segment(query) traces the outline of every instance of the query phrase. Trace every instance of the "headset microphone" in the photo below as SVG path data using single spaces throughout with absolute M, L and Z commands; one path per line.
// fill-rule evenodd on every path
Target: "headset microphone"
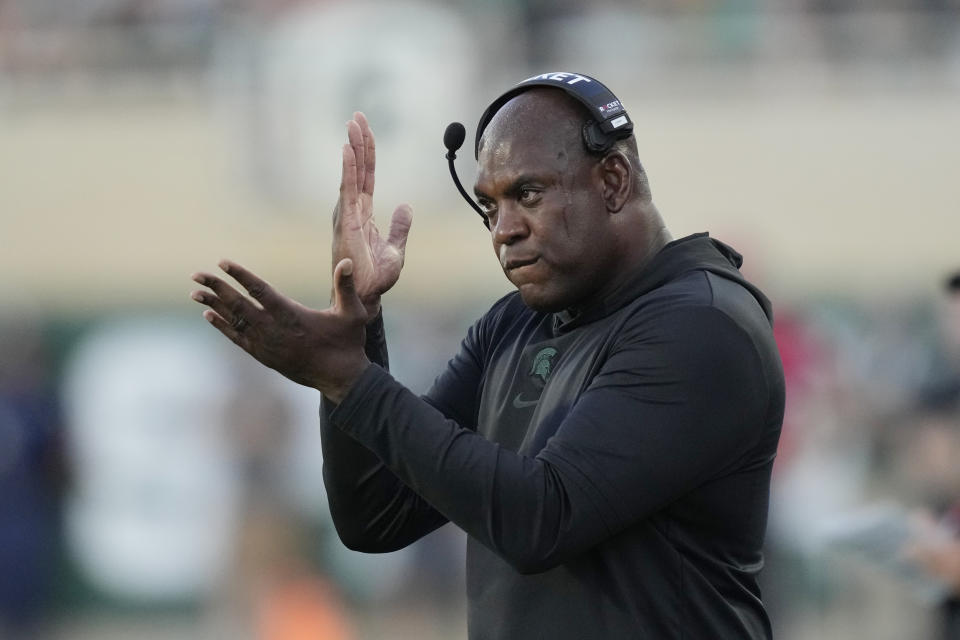
M 458 190 L 463 197 L 482 218 L 485 226 L 489 229 L 489 223 L 486 216 L 478 205 L 468 194 L 464 188 L 455 171 L 454 162 L 456 158 L 456 152 L 463 145 L 466 135 L 465 127 L 460 122 L 454 122 L 446 127 L 443 139 L 444 144 L 448 151 L 446 155 L 448 162 L 451 176 Z

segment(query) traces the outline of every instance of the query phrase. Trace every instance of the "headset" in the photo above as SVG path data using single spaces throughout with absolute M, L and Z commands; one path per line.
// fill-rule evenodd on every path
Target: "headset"
M 479 121 L 475 138 L 475 159 L 479 158 L 479 147 L 482 135 L 488 124 L 500 108 L 516 95 L 535 87 L 551 87 L 560 89 L 586 107 L 591 118 L 582 126 L 582 138 L 586 149 L 593 154 L 603 154 L 610 150 L 617 141 L 632 136 L 634 125 L 621 102 L 602 82 L 583 74 L 568 72 L 548 72 L 523 80 L 502 94 L 487 107 Z M 485 225 L 489 228 L 489 224 L 481 208 L 465 191 L 454 169 L 454 160 L 465 139 L 465 129 L 461 123 L 455 122 L 449 125 L 444 134 L 444 144 L 448 151 L 446 155 L 451 175 L 458 190 L 475 211 L 480 214 Z

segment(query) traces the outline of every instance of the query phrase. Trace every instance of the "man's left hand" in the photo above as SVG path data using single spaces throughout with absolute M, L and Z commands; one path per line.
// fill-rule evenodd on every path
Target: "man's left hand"
M 318 389 L 333 402 L 340 402 L 370 362 L 364 354 L 365 325 L 368 319 L 365 309 L 354 288 L 352 259 L 343 259 L 337 263 L 334 272 L 334 299 L 331 307 L 322 311 L 311 309 L 280 293 L 266 282 L 238 264 L 224 260 L 218 265 L 247 291 L 249 299 L 217 276 L 202 272 L 193 274 L 192 280 L 210 289 L 193 291 L 190 297 L 208 307 L 203 313 L 204 318 L 224 335 L 260 362 L 297 383 Z

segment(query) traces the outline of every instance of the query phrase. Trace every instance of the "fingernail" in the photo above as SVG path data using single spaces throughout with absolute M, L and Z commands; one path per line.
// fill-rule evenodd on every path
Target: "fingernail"
M 224 271 L 228 273 L 229 273 L 230 266 L 227 260 L 221 260 L 218 264 L 219 267 Z
M 194 301 L 201 302 L 203 301 L 203 295 L 199 292 L 193 291 L 190 296 Z

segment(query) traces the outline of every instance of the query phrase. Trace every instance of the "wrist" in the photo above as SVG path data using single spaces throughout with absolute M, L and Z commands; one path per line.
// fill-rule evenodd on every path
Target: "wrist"
M 382 309 L 381 300 L 381 295 L 377 294 L 360 298 L 367 314 L 367 324 L 373 323 L 380 314 Z
M 314 386 L 323 394 L 323 396 L 333 403 L 339 405 L 352 389 L 371 363 L 365 355 L 356 367 L 351 367 L 349 372 L 344 375 L 340 376 L 337 380 L 325 382 Z

